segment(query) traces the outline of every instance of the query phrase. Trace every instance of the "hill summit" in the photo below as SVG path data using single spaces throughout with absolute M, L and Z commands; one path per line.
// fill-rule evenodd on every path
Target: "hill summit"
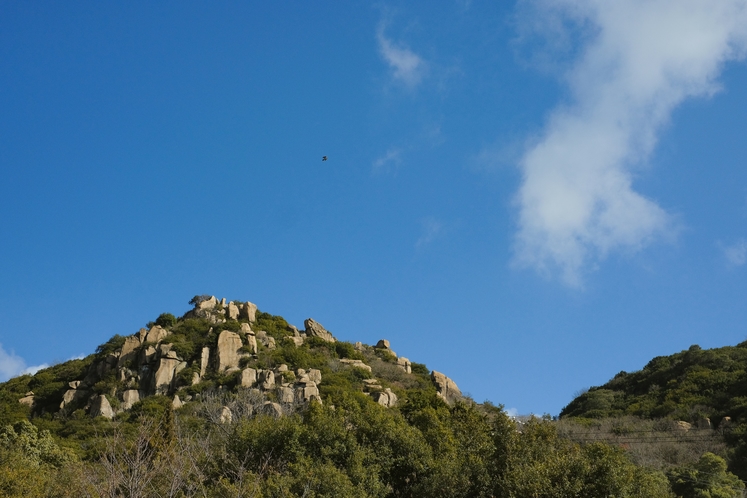
M 430 382 L 439 396 L 449 403 L 462 398 L 460 390 L 450 378 L 438 372 L 428 372 L 424 365 L 410 363 L 409 359 L 397 356 L 385 338 L 373 346 L 339 341 L 319 323 L 311 318 L 304 320 L 304 331 L 287 323 L 283 318 L 261 312 L 252 302 L 218 300 L 213 296 L 197 296 L 190 301 L 195 307 L 179 319 L 166 312 L 134 334 L 126 337 L 117 335 L 97 348 L 97 353 L 78 362 L 73 362 L 49 383 L 34 379 L 19 402 L 30 407 L 35 416 L 52 413 L 100 416 L 109 419 L 128 410 L 145 398 L 156 395 L 169 396 L 175 409 L 181 408 L 184 403 L 199 399 L 205 390 L 247 388 L 254 400 L 252 408 L 277 415 L 292 413 L 311 401 L 322 403 L 321 389 L 327 384 L 331 390 L 339 381 L 325 383 L 322 372 L 327 375 L 347 369 L 346 376 L 359 381 L 357 388 L 382 406 L 393 407 L 399 402 L 397 392 L 415 386 L 423 387 Z M 224 407 L 223 418 L 231 418 L 231 408 Z

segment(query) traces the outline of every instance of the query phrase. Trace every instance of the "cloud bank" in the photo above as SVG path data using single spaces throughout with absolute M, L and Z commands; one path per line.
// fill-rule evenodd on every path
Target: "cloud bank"
M 414 87 L 418 85 L 424 76 L 427 69 L 427 65 L 423 59 L 408 48 L 397 44 L 385 36 L 384 30 L 385 26 L 382 23 L 377 32 L 377 39 L 381 56 L 388 64 L 392 72 L 392 77 L 410 87 Z
M 23 359 L 12 352 L 8 353 L 4 349 L 1 343 L 0 345 L 0 382 L 4 382 L 10 378 L 26 373 L 33 374 L 40 370 L 49 366 L 46 364 L 35 366 L 27 366 Z
M 557 274 L 570 286 L 582 286 L 584 272 L 612 251 L 635 251 L 672 230 L 671 217 L 652 200 L 633 189 L 633 171 L 646 161 L 657 141 L 657 135 L 675 107 L 687 98 L 711 95 L 719 89 L 717 79 L 725 62 L 743 58 L 747 49 L 747 0 L 527 0 L 535 17 L 532 22 L 582 31 L 580 50 L 564 76 L 571 95 L 570 102 L 553 110 L 539 139 L 528 148 L 520 161 L 524 180 L 517 194 L 518 226 L 515 243 L 515 264 L 552 275 Z

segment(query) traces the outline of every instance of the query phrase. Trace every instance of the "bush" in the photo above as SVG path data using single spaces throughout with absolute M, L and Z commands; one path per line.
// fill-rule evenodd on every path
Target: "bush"
M 118 334 L 113 335 L 107 342 L 100 345 L 96 348 L 96 354 L 100 357 L 104 357 L 114 352 L 119 349 L 123 346 L 125 341 L 125 337 Z
M 177 321 L 176 317 L 170 313 L 163 313 L 156 319 L 155 324 L 164 328 L 169 328 L 175 325 Z

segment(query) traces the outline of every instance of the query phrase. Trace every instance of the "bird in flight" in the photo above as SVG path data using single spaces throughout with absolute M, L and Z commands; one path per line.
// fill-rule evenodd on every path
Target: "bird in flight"
M 322 161 L 327 161 L 327 159 L 328 159 L 326 155 L 322 157 Z

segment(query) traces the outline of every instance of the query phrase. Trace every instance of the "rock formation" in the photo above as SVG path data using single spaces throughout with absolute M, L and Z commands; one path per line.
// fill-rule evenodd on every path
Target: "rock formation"
M 257 375 L 257 370 L 251 368 L 247 368 L 242 371 L 241 382 L 241 386 L 246 388 L 252 387 L 256 384 L 258 376 Z
M 240 318 L 246 319 L 250 322 L 255 322 L 256 318 L 257 306 L 250 302 L 246 302 L 241 306 L 240 313 Z
M 436 387 L 439 396 L 443 398 L 448 403 L 452 403 L 453 401 L 462 397 L 461 392 L 454 381 L 442 373 L 435 371 L 431 371 L 431 378 Z
M 232 302 L 228 303 L 227 311 L 227 315 L 229 319 L 233 320 L 237 320 L 239 317 L 240 312 L 239 307 L 234 304 L 235 303 Z
M 322 325 L 310 318 L 309 318 L 304 321 L 306 335 L 310 337 L 317 337 L 325 341 L 330 342 L 334 342 L 336 341 L 333 335 L 325 329 Z
M 397 363 L 400 368 L 404 371 L 409 374 L 412 373 L 411 363 L 408 358 L 403 357 L 399 357 Z
M 221 373 L 230 368 L 239 366 L 239 356 L 238 351 L 242 346 L 241 337 L 237 334 L 226 329 L 219 334 L 217 348 L 217 371 Z
M 348 366 L 352 367 L 361 368 L 366 370 L 370 372 L 372 371 L 371 367 L 360 360 L 354 359 L 339 359 L 340 363 L 344 366 Z
M 105 395 L 98 395 L 91 398 L 91 403 L 90 412 L 92 417 L 96 417 L 100 416 L 104 417 L 108 419 L 112 419 L 115 415 L 109 402 Z

